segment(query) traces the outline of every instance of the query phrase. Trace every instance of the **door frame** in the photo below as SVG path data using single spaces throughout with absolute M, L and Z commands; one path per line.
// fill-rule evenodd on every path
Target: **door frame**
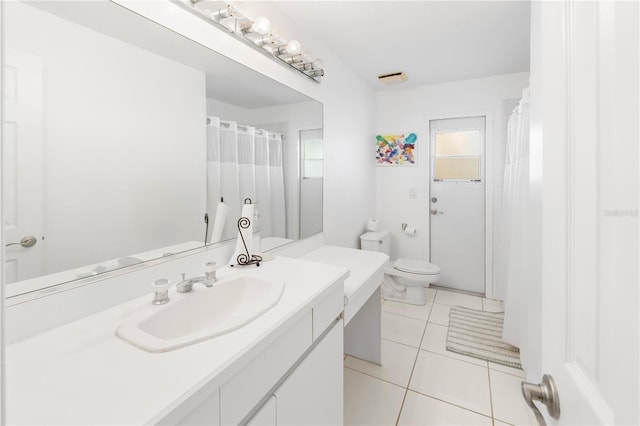
M 428 159 L 424 178 L 427 185 L 426 214 L 429 218 L 428 222 L 429 230 L 429 238 L 425 240 L 425 252 L 431 260 L 431 223 L 429 215 L 431 192 L 431 142 L 430 121 L 437 120 L 476 117 L 485 116 L 485 150 L 484 154 L 485 214 L 485 297 L 493 298 L 493 237 L 494 229 L 493 218 L 494 210 L 493 206 L 494 200 L 494 184 L 495 162 L 498 151 L 494 146 L 496 139 L 499 144 L 499 127 L 497 132 L 494 117 L 498 116 L 492 108 L 487 109 L 469 110 L 458 112 L 432 114 L 426 115 L 426 148 Z M 488 140 L 495 141 L 489 144 Z
M 5 324 L 5 273 L 4 269 L 5 261 L 5 241 L 4 232 L 0 230 L 0 424 L 5 424 L 5 397 L 6 393 L 5 384 L 5 334 L 4 330 Z M 4 32 L 0 30 L 0 93 L 4 93 Z M 2 164 L 3 158 L 3 150 L 2 146 L 4 127 L 4 102 L 0 100 L 0 164 Z M 4 194 L 2 189 L 4 184 L 1 172 L 0 174 L 0 224 L 4 224 L 3 200 Z M 4 2 L 0 2 L 0 24 L 4 22 Z

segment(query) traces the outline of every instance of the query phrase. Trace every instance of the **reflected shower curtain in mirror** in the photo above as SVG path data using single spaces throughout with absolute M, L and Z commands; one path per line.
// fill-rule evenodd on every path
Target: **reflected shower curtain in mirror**
M 255 198 L 259 221 L 258 228 L 264 237 L 272 236 L 271 227 L 271 206 L 270 183 L 269 153 L 268 134 L 267 130 L 257 130 L 255 137 L 255 182 L 256 198 Z
M 206 134 L 207 140 L 206 150 L 207 160 L 207 170 L 206 168 L 207 179 L 206 186 L 207 194 L 206 198 L 207 202 L 207 211 L 210 220 L 210 224 L 207 235 L 207 242 L 218 242 L 211 239 L 214 221 L 218 203 L 221 197 L 220 190 L 220 175 L 221 171 L 220 146 L 220 120 L 216 117 L 208 117 Z
M 260 231 L 261 238 L 274 237 L 286 238 L 285 196 L 283 162 L 282 135 L 238 124 L 231 121 L 222 121 L 215 117 L 209 117 L 207 129 L 207 206 L 210 224 L 215 223 L 216 206 L 222 197 L 230 208 L 221 240 L 234 238 L 237 234 L 237 221 L 241 214 L 243 199 L 250 198 L 256 205 L 256 215 L 258 220 L 255 224 L 255 231 Z
M 230 207 L 230 211 L 225 224 L 222 240 L 233 238 L 237 235 L 237 230 L 236 225 L 242 209 L 242 200 L 240 194 L 238 155 L 238 134 L 237 123 L 230 121 L 221 121 L 220 132 L 220 155 L 221 161 L 220 170 L 220 195 Z
M 271 236 L 274 237 L 286 238 L 286 221 L 285 198 L 283 162 L 282 135 L 277 133 L 268 133 L 269 159 L 269 166 L 271 205 Z
M 495 275 L 497 280 L 502 280 L 506 293 L 504 304 L 505 311 L 503 337 L 505 341 L 520 348 L 523 367 L 526 368 L 528 351 L 522 346 L 526 344 L 527 299 L 525 270 L 526 256 L 526 219 L 529 188 L 529 90 L 525 90 L 521 101 L 509 119 L 507 144 L 505 156 L 505 167 L 503 188 L 502 224 L 497 255 L 498 261 Z
M 240 198 L 241 202 L 247 198 L 251 199 L 255 204 L 255 171 L 254 164 L 255 160 L 254 155 L 255 128 L 247 126 L 238 126 L 237 142 L 238 158 L 238 171 Z

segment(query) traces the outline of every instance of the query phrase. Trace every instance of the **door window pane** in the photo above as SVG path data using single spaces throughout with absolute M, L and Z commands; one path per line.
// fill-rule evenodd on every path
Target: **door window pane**
M 300 130 L 301 154 L 301 173 L 303 179 L 321 179 L 323 176 L 323 155 L 322 132 L 321 130 Z
M 323 159 L 322 140 L 305 140 L 304 143 L 304 157 L 307 159 Z
M 474 180 L 481 179 L 481 161 L 479 157 L 441 157 L 435 159 L 434 179 L 445 180 L 451 179 L 456 180 Z
M 436 143 L 435 152 L 436 156 L 448 156 L 463 155 L 467 156 L 472 155 L 476 156 L 481 155 L 481 133 L 478 131 L 462 131 L 464 132 L 436 133 Z
M 322 171 L 322 160 L 304 160 L 304 178 L 323 178 Z
M 441 131 L 433 132 L 433 142 L 434 144 L 432 153 L 433 157 L 433 179 L 439 180 L 482 181 L 482 174 L 483 142 L 484 134 L 481 130 Z

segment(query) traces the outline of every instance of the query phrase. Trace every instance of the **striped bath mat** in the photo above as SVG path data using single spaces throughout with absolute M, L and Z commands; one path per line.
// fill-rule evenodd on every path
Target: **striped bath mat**
M 519 349 L 502 341 L 502 335 L 504 312 L 495 313 L 476 310 L 455 306 L 450 310 L 446 349 L 450 351 L 507 366 L 521 369 Z

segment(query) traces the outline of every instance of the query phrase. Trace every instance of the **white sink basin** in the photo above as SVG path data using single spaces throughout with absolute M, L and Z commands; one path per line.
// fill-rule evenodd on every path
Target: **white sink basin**
M 134 315 L 119 326 L 116 333 L 119 337 L 144 350 L 152 352 L 164 352 L 215 337 L 238 329 L 256 319 L 278 303 L 284 290 L 284 282 L 245 276 L 219 281 L 211 288 L 206 289 L 198 284 L 193 292 L 185 294 L 180 300 L 172 301 L 162 307 L 149 307 L 142 313 Z

